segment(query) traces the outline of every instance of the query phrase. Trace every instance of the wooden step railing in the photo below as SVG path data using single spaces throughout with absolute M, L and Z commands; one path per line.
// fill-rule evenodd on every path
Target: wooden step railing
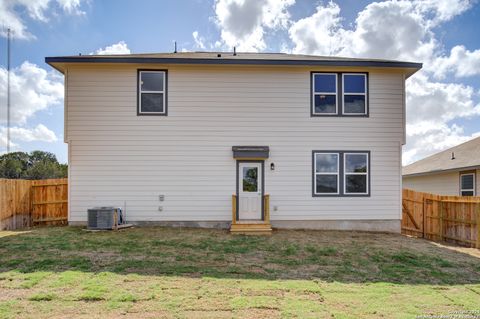
M 237 197 L 236 195 L 232 195 L 232 225 L 236 224 L 237 220 Z
M 269 194 L 265 194 L 263 197 L 264 205 L 264 223 L 266 224 L 270 224 L 270 196 Z

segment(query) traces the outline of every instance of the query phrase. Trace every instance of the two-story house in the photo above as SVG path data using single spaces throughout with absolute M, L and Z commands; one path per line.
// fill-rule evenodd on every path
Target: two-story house
M 69 224 L 86 224 L 87 209 L 93 206 L 119 206 L 124 208 L 128 220 L 132 223 L 213 227 L 229 227 L 233 220 L 234 230 L 242 225 L 264 225 L 263 232 L 271 227 L 295 228 L 376 230 L 399 232 L 401 216 L 401 149 L 405 141 L 405 80 L 421 68 L 421 64 L 395 61 L 280 54 L 195 52 L 183 53 L 47 57 L 46 62 L 65 75 L 65 141 L 68 145 L 69 173 Z

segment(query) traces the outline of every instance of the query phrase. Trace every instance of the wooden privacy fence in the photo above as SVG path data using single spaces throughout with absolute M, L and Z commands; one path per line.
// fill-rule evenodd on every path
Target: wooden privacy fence
M 424 238 L 435 241 L 446 241 L 465 246 L 480 248 L 480 197 L 445 196 L 419 192 L 407 189 L 403 189 L 402 214 L 402 233 L 417 237 Z
M 0 179 L 0 230 L 10 230 L 38 225 L 55 224 L 63 224 L 67 222 L 68 208 L 68 183 L 66 178 L 62 179 L 34 180 L 24 180 Z

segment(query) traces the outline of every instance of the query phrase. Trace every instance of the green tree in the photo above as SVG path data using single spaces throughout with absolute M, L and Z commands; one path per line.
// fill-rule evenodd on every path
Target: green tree
M 68 165 L 58 163 L 55 155 L 51 153 L 42 151 L 32 151 L 31 153 L 21 152 L 14 152 L 0 156 L 0 178 L 21 179 L 36 179 L 59 178 L 67 177 Z
M 14 152 L 10 153 L 0 156 L 0 177 L 3 178 L 15 179 L 24 178 L 24 173 L 28 170 L 30 158 L 28 153 L 20 152 Z

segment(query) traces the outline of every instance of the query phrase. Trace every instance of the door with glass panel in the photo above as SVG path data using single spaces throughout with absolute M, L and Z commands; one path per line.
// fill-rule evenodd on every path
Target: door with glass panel
M 239 179 L 238 177 L 239 189 L 238 197 L 239 220 L 262 220 L 262 163 L 253 162 L 255 163 L 247 162 L 240 162 L 239 165 Z

